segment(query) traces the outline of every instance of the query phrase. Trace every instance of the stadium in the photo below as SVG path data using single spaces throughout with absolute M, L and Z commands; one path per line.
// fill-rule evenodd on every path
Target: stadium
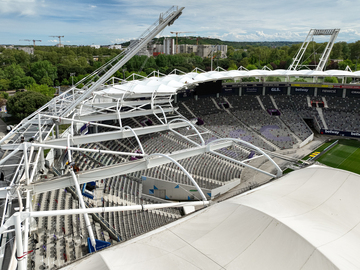
M 357 210 L 360 203 L 356 191 L 360 181 L 358 174 L 342 170 L 357 167 L 357 146 L 340 150 L 346 142 L 339 140 L 328 142 L 330 136 L 360 138 L 360 86 L 355 84 L 330 84 L 320 81 L 325 77 L 360 78 L 360 72 L 323 69 L 340 29 L 320 30 L 312 29 L 308 35 L 330 35 L 330 41 L 316 70 L 298 69 L 302 51 L 308 44 L 307 39 L 289 70 L 217 70 L 206 72 L 196 68 L 190 74 L 175 70 L 167 75 L 154 72 L 149 76 L 124 80 L 111 76 L 165 27 L 172 25 L 184 8 L 172 7 L 122 53 L 25 119 L 0 140 L 2 156 L 0 161 L 2 184 L 0 191 L 2 205 L 0 261 L 4 269 L 162 269 L 360 269 L 358 256 L 360 249 L 359 229 L 360 217 Z M 291 82 L 290 77 L 310 78 L 312 83 Z M 266 82 L 266 77 L 284 77 L 284 82 Z M 242 82 L 249 77 L 259 78 L 257 83 Z M 335 168 L 319 165 L 316 160 L 326 159 L 324 163 Z M 293 172 L 282 175 L 287 168 Z M 335 160 L 331 155 L 344 158 Z

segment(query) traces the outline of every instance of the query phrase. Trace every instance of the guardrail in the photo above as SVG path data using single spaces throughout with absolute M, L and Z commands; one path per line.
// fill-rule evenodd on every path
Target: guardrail
M 108 232 L 112 239 L 113 239 L 119 242 L 122 241 L 121 235 L 115 230 L 114 230 L 108 222 L 102 217 L 97 213 L 91 213 L 91 214 L 95 220 L 101 224 L 104 229 Z M 79 199 L 74 187 L 68 187 L 69 192 L 72 194 L 75 199 Z M 85 201 L 86 208 L 91 208 L 89 204 L 86 202 Z

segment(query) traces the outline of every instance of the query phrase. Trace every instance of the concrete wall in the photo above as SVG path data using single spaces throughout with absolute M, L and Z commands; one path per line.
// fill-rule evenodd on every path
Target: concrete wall
M 312 134 L 307 138 L 301 143 L 300 142 L 299 148 L 301 148 L 313 140 L 314 136 L 314 134 Z
M 143 189 L 142 193 L 170 200 L 178 200 L 180 201 L 201 199 L 201 195 L 194 186 L 176 183 L 149 177 L 145 176 L 142 176 Z M 209 200 L 211 197 L 211 190 L 203 188 L 202 191 Z
M 240 177 L 239 179 L 235 179 L 227 184 L 212 190 L 211 193 L 211 199 L 213 199 L 225 193 L 236 186 L 240 184 L 241 182 Z
M 170 200 L 177 200 L 181 201 L 188 200 L 194 200 L 201 199 L 200 194 L 194 186 L 176 183 L 145 176 L 142 176 L 143 190 L 142 189 L 143 194 L 151 195 L 157 197 Z M 227 191 L 240 184 L 241 180 L 239 179 L 234 179 L 234 180 L 222 186 L 212 190 L 208 189 L 202 188 L 202 190 L 205 195 L 207 199 L 213 199 L 227 192 Z
M 50 166 L 52 166 L 54 162 L 55 158 L 54 157 L 54 149 L 50 149 L 50 151 L 48 152 L 46 157 L 45 160 L 48 161 Z

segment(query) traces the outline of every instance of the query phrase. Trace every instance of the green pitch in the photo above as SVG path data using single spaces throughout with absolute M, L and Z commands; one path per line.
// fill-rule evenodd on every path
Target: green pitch
M 328 166 L 345 170 L 360 174 L 360 141 L 350 140 L 339 140 L 339 144 L 334 147 L 328 152 L 316 160 Z

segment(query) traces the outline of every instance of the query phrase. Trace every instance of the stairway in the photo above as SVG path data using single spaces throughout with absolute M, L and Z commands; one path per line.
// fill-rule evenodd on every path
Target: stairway
M 274 104 L 275 109 L 279 110 L 279 109 L 274 98 L 272 98 L 274 97 L 270 95 L 270 99 L 271 99 L 273 106 Z
M 260 105 L 265 112 L 266 110 L 259 96 L 256 96 L 257 99 Z
M 328 127 L 324 118 L 322 108 L 320 108 L 316 107 L 316 111 L 317 110 L 321 120 L 323 124 L 325 129 L 328 129 Z

